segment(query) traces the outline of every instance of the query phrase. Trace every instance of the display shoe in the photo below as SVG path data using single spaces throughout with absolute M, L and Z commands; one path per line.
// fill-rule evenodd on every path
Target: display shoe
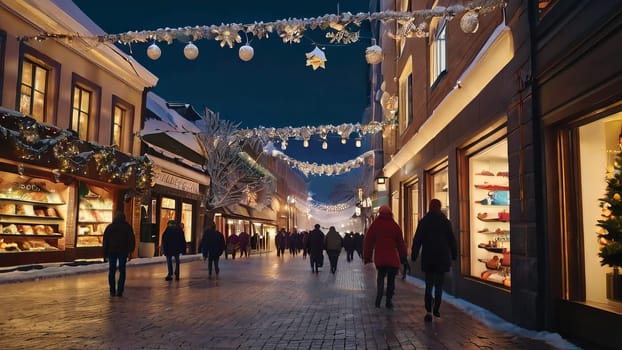
M 487 261 L 486 263 L 486 267 L 490 269 L 499 269 L 499 268 L 501 264 L 498 256 L 494 256 L 494 257 Z
M 432 314 L 430 313 L 426 313 L 426 315 L 424 317 L 424 321 L 427 322 L 431 322 L 432 320 Z

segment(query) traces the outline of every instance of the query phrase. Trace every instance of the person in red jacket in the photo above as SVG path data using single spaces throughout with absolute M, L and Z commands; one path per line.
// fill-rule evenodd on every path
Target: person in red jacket
M 432 311 L 435 317 L 440 317 L 440 308 L 443 290 L 443 283 L 445 275 L 450 269 L 451 263 L 450 259 L 455 261 L 457 257 L 457 246 L 455 238 L 453 234 L 451 223 L 441 211 L 441 202 L 437 199 L 431 199 L 428 212 L 419 222 L 415 234 L 412 247 L 411 256 L 412 261 L 416 260 L 421 249 L 421 268 L 425 275 L 425 292 L 424 297 L 426 313 L 424 320 L 428 322 L 432 321 Z M 434 289 L 434 298 L 432 298 L 432 289 Z
M 375 302 L 376 308 L 380 307 L 381 302 L 384 290 L 384 281 L 386 276 L 387 281 L 386 300 L 386 308 L 393 309 L 392 297 L 395 289 L 395 278 L 402 262 L 406 260 L 407 254 L 402 231 L 393 218 L 391 210 L 388 206 L 384 205 L 379 208 L 379 216 L 373 221 L 365 235 L 363 246 L 363 257 L 365 264 L 372 262 L 372 252 L 373 254 L 373 261 L 377 270 L 377 292 Z

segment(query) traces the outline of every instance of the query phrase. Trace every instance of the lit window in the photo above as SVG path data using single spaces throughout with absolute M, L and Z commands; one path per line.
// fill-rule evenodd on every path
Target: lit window
M 45 104 L 47 88 L 48 70 L 30 60 L 25 58 L 22 63 L 21 81 L 20 88 L 20 102 L 19 107 L 21 113 L 31 116 L 40 122 L 44 122 L 45 112 Z
M 91 110 L 90 108 L 92 95 L 91 92 L 77 85 L 74 88 L 73 98 L 72 115 L 71 128 L 78 133 L 78 137 L 83 140 L 88 140 L 88 129 Z
M 435 25 L 430 32 L 435 34 L 431 38 L 430 49 L 431 61 L 430 74 L 430 85 L 432 86 L 437 80 L 442 73 L 446 71 L 447 67 L 446 46 L 446 26 L 447 22 L 446 19 L 437 19 Z
M 403 133 L 408 127 L 412 123 L 413 117 L 412 101 L 413 97 L 413 87 L 412 82 L 413 78 L 412 73 L 412 60 L 410 56 L 406 63 L 399 80 L 399 104 L 398 102 L 399 110 L 398 114 L 399 116 L 399 124 L 400 132 Z
M 123 124 L 126 118 L 127 111 L 117 104 L 114 108 L 113 122 L 112 127 L 112 144 L 117 146 L 122 150 L 123 142 Z

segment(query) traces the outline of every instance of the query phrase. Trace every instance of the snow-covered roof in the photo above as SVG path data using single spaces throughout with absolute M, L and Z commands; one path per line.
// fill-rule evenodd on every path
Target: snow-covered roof
M 86 37 L 107 34 L 96 24 L 77 6 L 70 0 L 21 0 L 19 1 L 9 1 L 1 2 L 3 6 L 28 19 L 36 31 L 43 33 L 79 34 Z M 69 43 L 61 40 L 57 41 L 62 45 L 65 45 L 78 54 L 84 56 L 92 62 L 99 65 L 108 71 L 118 76 L 129 84 L 137 88 L 151 87 L 157 84 L 158 78 L 135 60 L 113 44 L 105 43 L 97 43 L 81 38 L 75 38 Z M 24 32 L 15 34 L 27 36 L 40 33 Z
M 196 135 L 201 131 L 194 123 L 188 120 L 183 117 L 173 109 L 169 108 L 165 100 L 152 92 L 148 92 L 146 100 L 146 108 L 153 113 L 145 116 L 144 126 L 140 133 L 143 138 L 149 135 L 163 134 L 178 142 L 187 148 L 204 157 L 205 153 L 201 143 Z M 166 145 L 154 145 L 162 148 Z

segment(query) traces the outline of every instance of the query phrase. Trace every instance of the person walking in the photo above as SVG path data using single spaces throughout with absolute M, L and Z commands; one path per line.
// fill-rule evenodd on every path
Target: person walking
M 431 199 L 429 206 L 429 211 L 419 222 L 415 234 L 412 247 L 411 260 L 415 262 L 421 249 L 421 268 L 425 275 L 425 289 L 424 298 L 426 313 L 424 320 L 427 322 L 433 321 L 431 311 L 435 317 L 440 317 L 440 307 L 442 299 L 444 277 L 446 272 L 450 270 L 451 263 L 450 259 L 455 261 L 457 257 L 457 247 L 451 224 L 445 215 L 441 211 L 441 202 L 437 199 Z M 434 287 L 434 298 L 432 298 L 432 290 Z
M 306 249 L 307 249 L 309 253 L 312 272 L 319 273 L 319 269 L 323 264 L 323 259 L 324 241 L 325 237 L 324 233 L 320 229 L 320 225 L 315 223 L 314 230 L 310 231 L 308 235 L 307 245 Z
M 353 256 L 355 249 L 355 238 L 353 232 L 347 232 L 343 240 L 343 245 L 347 255 L 347 262 L 351 262 L 353 260 Z
M 284 255 L 284 254 L 286 243 L 287 236 L 284 228 L 281 228 L 278 232 L 275 237 L 275 247 L 277 250 L 277 256 L 279 257 Z
M 335 273 L 337 268 L 338 260 L 340 254 L 343 246 L 343 239 L 340 234 L 336 230 L 334 226 L 331 226 L 328 231 L 325 238 L 325 248 L 330 261 L 331 273 Z
M 393 218 L 391 210 L 388 206 L 384 205 L 379 208 L 379 216 L 373 221 L 364 237 L 363 252 L 363 258 L 365 264 L 372 262 L 372 257 L 377 270 L 377 278 L 375 306 L 380 307 L 384 291 L 384 283 L 385 277 L 387 286 L 386 293 L 386 302 L 385 306 L 391 310 L 393 307 L 392 299 L 395 289 L 395 278 L 402 262 L 406 260 L 407 253 L 403 237 L 402 230 Z
M 109 262 L 109 272 L 108 276 L 110 296 L 116 296 L 120 297 L 123 295 L 126 276 L 126 262 L 131 259 L 130 253 L 135 250 L 135 239 L 133 230 L 131 226 L 126 220 L 124 212 L 117 212 L 111 224 L 106 227 L 103 237 L 103 252 L 104 260 Z M 118 283 L 116 282 L 116 275 L 117 265 L 119 272 Z
M 216 279 L 219 275 L 219 259 L 225 249 L 225 242 L 224 235 L 220 231 L 216 230 L 216 225 L 214 221 L 212 221 L 207 224 L 202 237 L 201 246 L 201 250 L 204 260 L 208 259 L 208 278 L 211 279 L 212 275 L 212 266 L 215 269 Z
M 249 242 L 250 238 L 249 234 L 244 231 L 243 231 L 238 235 L 239 239 L 240 258 L 244 257 L 249 257 Z
M 162 235 L 162 249 L 167 261 L 167 268 L 168 272 L 165 278 L 166 281 L 172 281 L 174 272 L 175 280 L 180 280 L 180 254 L 185 253 L 186 247 L 184 232 L 175 220 L 168 220 L 167 226 Z M 175 267 L 173 271 L 173 257 L 175 260 Z
M 232 259 L 235 259 L 237 250 L 239 249 L 239 239 L 238 235 L 234 232 L 232 232 L 226 239 L 225 259 L 228 259 L 228 255 L 232 255 Z

